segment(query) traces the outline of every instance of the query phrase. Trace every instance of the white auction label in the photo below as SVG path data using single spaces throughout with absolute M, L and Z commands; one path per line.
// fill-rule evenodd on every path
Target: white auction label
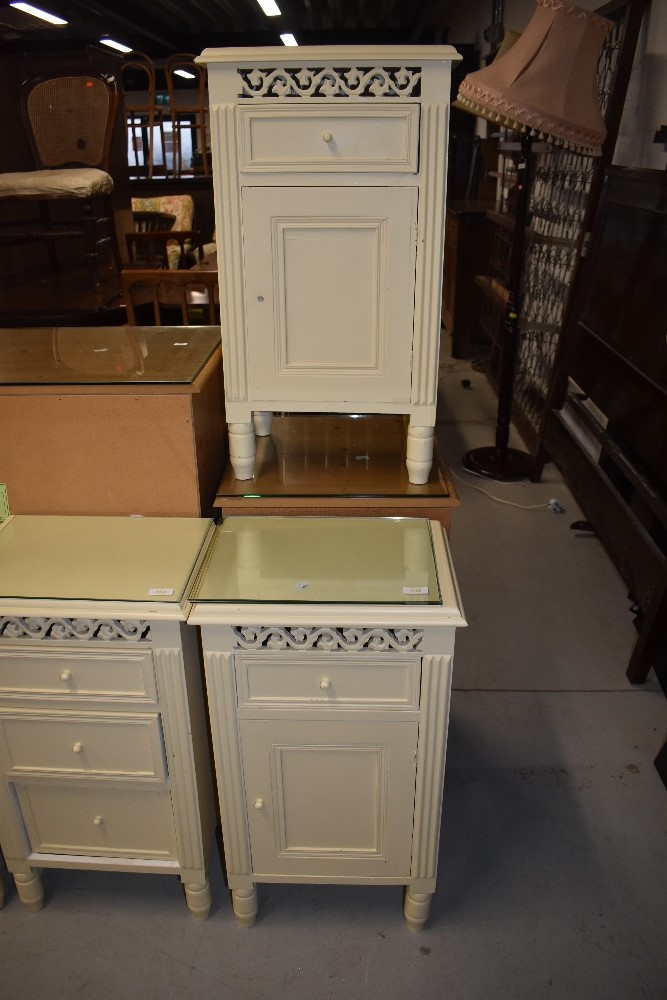
M 149 596 L 172 596 L 174 593 L 174 588 L 151 588 L 147 591 Z
M 403 587 L 403 591 L 404 595 L 425 595 L 429 593 L 429 587 L 409 587 L 405 586 L 407 587 Z

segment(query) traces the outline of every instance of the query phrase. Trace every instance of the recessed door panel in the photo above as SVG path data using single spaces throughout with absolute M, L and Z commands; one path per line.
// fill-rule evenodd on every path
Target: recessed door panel
M 241 722 L 242 755 L 248 808 L 253 873 L 256 877 L 278 875 L 337 877 L 409 876 L 413 825 L 417 723 L 290 722 L 245 720 Z
M 247 314 L 251 397 L 255 399 L 320 402 L 326 400 L 409 402 L 411 381 L 410 365 L 413 335 L 415 244 L 417 196 L 414 188 L 247 188 L 243 193 Z

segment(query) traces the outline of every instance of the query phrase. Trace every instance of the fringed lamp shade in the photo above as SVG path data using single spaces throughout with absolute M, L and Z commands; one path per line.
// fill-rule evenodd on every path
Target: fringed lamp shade
M 488 66 L 465 77 L 459 88 L 457 105 L 474 114 L 515 130 L 531 131 L 543 138 L 554 139 L 592 155 L 599 155 L 606 132 L 598 98 L 597 65 L 611 22 L 594 13 L 558 0 L 537 0 L 537 9 L 526 29 L 506 53 L 498 57 Z

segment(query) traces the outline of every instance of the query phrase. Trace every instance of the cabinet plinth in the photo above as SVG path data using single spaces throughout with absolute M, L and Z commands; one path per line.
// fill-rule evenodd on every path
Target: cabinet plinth
M 229 885 L 235 914 L 242 926 L 251 926 L 257 911 L 256 884 L 281 882 L 406 885 L 405 918 L 412 930 L 424 926 L 435 887 L 455 628 L 465 625 L 444 534 L 438 522 L 252 517 L 226 520 L 219 532 L 230 529 L 230 538 L 215 541 L 195 593 L 190 621 L 201 626 L 208 701 Z M 362 547 L 358 560 L 369 567 L 365 579 L 352 571 L 348 585 L 341 569 L 353 548 Z M 214 598 L 224 560 L 228 575 L 219 602 Z M 394 548 L 378 557 L 378 543 L 384 541 Z M 322 559 L 321 580 L 316 577 L 317 558 Z M 347 600 L 339 596 L 348 587 L 354 589 Z M 294 597 L 311 591 L 314 601 Z M 292 523 L 281 532 L 280 521 Z M 326 589 L 328 600 L 316 599 Z
M 396 413 L 410 415 L 406 464 L 412 484 L 427 482 L 432 459 L 438 367 L 449 101 L 451 64 L 460 58 L 451 46 L 301 48 L 292 56 L 284 48 L 206 49 L 198 59 L 208 67 L 226 401 L 231 465 L 239 481 L 254 477 L 256 436 L 269 435 L 272 412 Z
M 0 524 L 0 844 L 19 897 L 29 910 L 40 910 L 43 900 L 39 870 L 47 867 L 166 873 L 181 877 L 188 906 L 195 917 L 206 918 L 211 904 L 207 867 L 215 822 L 196 631 L 187 625 L 186 588 L 198 565 L 211 532 L 211 522 L 201 519 L 148 519 L 15 516 Z

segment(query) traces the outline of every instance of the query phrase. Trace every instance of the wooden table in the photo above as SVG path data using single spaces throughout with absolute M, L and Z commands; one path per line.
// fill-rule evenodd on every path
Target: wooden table
M 400 415 L 294 414 L 274 417 L 271 436 L 257 439 L 257 454 L 254 480 L 236 481 L 231 465 L 227 465 L 213 503 L 225 515 L 384 516 L 424 517 L 437 520 L 449 533 L 452 511 L 459 501 L 447 468 L 437 448 L 428 482 L 422 485 L 409 483 L 405 462 L 407 429 L 406 418 Z
M 201 516 L 211 514 L 215 489 L 226 463 L 226 434 L 219 327 L 145 327 L 54 328 L 0 329 L 0 480 L 7 484 L 11 513 L 36 514 Z

